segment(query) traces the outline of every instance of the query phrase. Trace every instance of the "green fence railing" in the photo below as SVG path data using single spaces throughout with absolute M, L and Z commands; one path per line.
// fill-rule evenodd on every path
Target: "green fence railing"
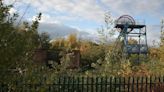
M 20 80 L 13 83 L 1 83 L 0 86 L 0 92 L 164 92 L 164 77 L 58 77 L 60 78 L 55 78 L 55 80 L 54 81 L 50 83 L 46 82 L 46 79 L 39 81 L 41 82 L 35 83 L 28 83 Z

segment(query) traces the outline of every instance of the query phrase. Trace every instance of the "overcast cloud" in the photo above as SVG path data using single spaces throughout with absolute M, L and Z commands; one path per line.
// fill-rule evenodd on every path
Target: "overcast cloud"
M 159 41 L 160 35 L 160 21 L 164 16 L 164 0 L 16 0 L 15 7 L 10 11 L 13 12 L 18 11 L 23 12 L 28 4 L 30 3 L 30 7 L 27 13 L 24 17 L 26 19 L 30 20 L 34 18 L 36 14 L 37 13 L 42 11 L 43 15 L 40 28 L 39 30 L 48 32 L 53 36 L 51 37 L 55 37 L 55 34 L 62 35 L 62 36 L 65 35 L 76 32 L 82 32 L 86 33 L 87 38 L 89 33 L 90 35 L 89 37 L 97 37 L 95 35 L 97 28 L 99 28 L 104 22 L 104 16 L 105 12 L 110 11 L 110 12 L 113 17 L 113 18 L 117 18 L 122 15 L 127 14 L 132 16 L 137 19 L 142 19 L 146 20 L 147 29 L 148 35 L 148 42 L 150 43 L 154 40 Z M 5 0 L 6 3 L 13 3 L 14 0 Z M 59 30 L 57 32 L 57 34 L 55 30 Z M 84 33 L 83 36 L 85 36 Z

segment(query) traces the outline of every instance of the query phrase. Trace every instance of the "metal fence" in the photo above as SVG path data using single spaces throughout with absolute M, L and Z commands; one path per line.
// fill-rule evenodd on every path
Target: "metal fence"
M 14 83 L 1 83 L 0 88 L 0 92 L 164 92 L 164 77 L 58 77 L 60 78 L 56 78 L 53 83 L 49 83 L 45 80 L 38 83 L 25 83 L 22 81 L 17 81 Z

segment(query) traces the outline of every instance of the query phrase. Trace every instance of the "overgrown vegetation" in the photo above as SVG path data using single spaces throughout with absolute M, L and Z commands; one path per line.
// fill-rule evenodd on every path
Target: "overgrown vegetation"
M 41 13 L 38 14 L 35 21 L 33 21 L 31 25 L 27 22 L 25 22 L 19 27 L 15 26 L 16 20 L 19 15 L 14 13 L 12 17 L 9 13 L 9 11 L 12 5 L 4 5 L 2 1 L 0 0 L 0 67 L 1 73 L 0 78 L 0 82 L 5 82 L 15 80 L 19 78 L 23 78 L 28 80 L 31 79 L 30 82 L 34 82 L 38 80 L 39 77 L 45 77 L 51 81 L 54 77 L 59 76 L 125 76 L 123 77 L 130 76 L 141 76 L 160 75 L 164 74 L 164 42 L 162 37 L 161 40 L 161 45 L 158 47 L 149 49 L 150 52 L 147 58 L 148 59 L 137 64 L 130 59 L 121 58 L 120 53 L 121 53 L 120 48 L 115 48 L 115 43 L 107 44 L 106 45 L 104 37 L 101 44 L 98 44 L 90 41 L 82 40 L 78 40 L 76 35 L 72 34 L 66 39 L 62 38 L 56 39 L 50 43 L 48 42 L 50 41 L 49 36 L 45 33 L 39 34 L 37 30 L 39 24 L 39 20 L 41 20 Z M 36 49 L 60 49 L 62 50 L 60 54 L 63 55 L 61 60 L 61 64 L 55 66 L 55 69 L 50 69 L 44 65 L 38 64 L 33 61 L 32 57 Z M 65 56 L 65 52 L 73 51 L 71 50 L 79 50 L 81 54 L 81 58 L 80 67 L 76 69 L 66 69 L 70 61 L 69 57 Z M 105 30 L 109 31 L 109 36 L 114 34 L 114 31 L 109 28 L 105 29 L 102 28 L 102 31 L 98 31 L 100 32 L 102 37 Z M 85 65 L 89 65 L 89 67 L 92 67 L 92 70 L 81 71 L 82 67 L 87 66 Z M 117 52 L 112 52 L 114 47 Z M 131 42 L 135 42 L 133 39 Z

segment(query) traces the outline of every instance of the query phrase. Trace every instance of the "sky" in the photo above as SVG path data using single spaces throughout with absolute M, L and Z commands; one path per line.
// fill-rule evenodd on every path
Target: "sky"
M 21 17 L 26 9 L 28 9 L 23 17 L 23 20 L 27 20 L 30 21 L 34 19 L 36 15 L 40 12 L 42 12 L 42 18 L 41 23 L 39 29 L 40 32 L 48 32 L 52 38 L 61 37 L 62 35 L 62 37 L 66 36 L 71 33 L 76 33 L 80 34 L 81 37 L 91 39 L 95 39 L 95 41 L 98 36 L 97 33 L 97 29 L 104 25 L 104 18 L 105 13 L 110 12 L 112 18 L 115 19 L 122 15 L 129 15 L 133 17 L 134 19 L 139 20 L 145 21 L 145 23 L 147 26 L 147 31 L 148 41 L 150 45 L 153 40 L 159 42 L 160 34 L 160 25 L 161 19 L 164 19 L 164 0 L 5 0 L 3 1 L 7 4 L 14 4 L 14 6 L 10 11 L 11 13 L 15 12 L 19 12 L 19 14 Z

